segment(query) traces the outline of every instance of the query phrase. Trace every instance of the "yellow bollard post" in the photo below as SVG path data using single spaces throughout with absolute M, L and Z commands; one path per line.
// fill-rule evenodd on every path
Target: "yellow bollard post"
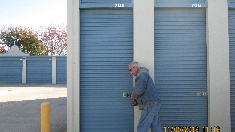
M 50 132 L 50 103 L 48 102 L 45 102 L 41 103 L 41 132 Z

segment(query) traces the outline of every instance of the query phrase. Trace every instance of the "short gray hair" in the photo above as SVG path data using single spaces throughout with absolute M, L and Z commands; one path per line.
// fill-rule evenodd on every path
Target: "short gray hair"
M 130 65 L 135 66 L 139 67 L 139 63 L 137 61 L 134 61 L 130 62 L 128 66 L 132 66 Z

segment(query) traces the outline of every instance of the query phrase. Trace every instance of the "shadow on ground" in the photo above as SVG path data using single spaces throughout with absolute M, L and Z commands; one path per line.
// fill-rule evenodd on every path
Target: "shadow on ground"
M 50 120 L 51 124 L 50 127 L 51 132 L 66 132 L 67 130 L 67 97 L 58 97 L 60 98 L 39 99 L 34 100 L 16 101 L 4 102 L 0 102 L 0 131 L 3 132 L 41 132 L 41 103 L 45 102 L 49 102 L 50 104 Z

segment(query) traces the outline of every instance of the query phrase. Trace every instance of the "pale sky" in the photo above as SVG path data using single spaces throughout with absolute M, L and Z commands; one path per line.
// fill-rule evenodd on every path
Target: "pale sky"
M 16 26 L 33 27 L 31 28 L 36 29 L 41 26 L 60 25 L 62 24 L 67 25 L 67 0 L 0 0 L 0 29 L 4 26 Z

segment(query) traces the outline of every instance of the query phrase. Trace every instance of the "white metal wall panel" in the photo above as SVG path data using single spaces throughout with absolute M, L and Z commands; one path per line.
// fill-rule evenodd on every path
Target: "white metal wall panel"
M 198 126 L 201 130 L 203 126 L 207 126 L 207 96 L 202 96 L 203 92 L 207 92 L 207 75 L 206 30 L 206 14 L 205 9 L 187 8 L 175 9 L 164 8 L 155 10 L 155 80 L 161 98 L 162 106 L 160 113 L 160 116 L 163 126 L 170 126 L 168 127 L 177 126 Z
M 230 64 L 230 93 L 231 95 L 230 94 L 231 103 L 230 101 L 231 105 L 230 104 L 231 112 L 231 122 L 232 132 L 235 132 L 235 9 L 230 9 L 229 12 L 229 22 L 228 20 L 229 24 L 229 48 Z
M 133 109 L 130 99 L 121 97 L 123 92 L 131 92 L 133 85 L 133 79 L 128 70 L 128 63 L 133 60 L 133 14 L 132 10 L 90 9 L 81 9 L 80 28 L 80 79 L 80 122 L 81 132 L 133 132 Z

